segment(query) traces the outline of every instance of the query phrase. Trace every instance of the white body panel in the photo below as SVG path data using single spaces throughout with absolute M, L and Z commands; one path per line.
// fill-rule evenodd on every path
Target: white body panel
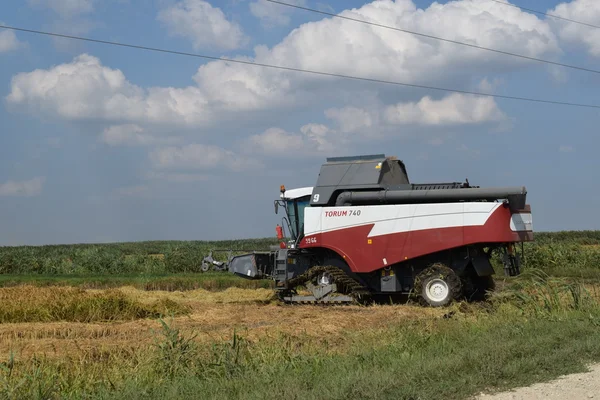
M 305 235 L 309 235 L 375 223 L 368 236 L 371 237 L 411 231 L 469 226 L 482 226 L 502 203 L 466 202 L 452 203 L 387 205 L 340 207 L 306 207 L 305 212 Z
M 512 214 L 510 222 L 510 227 L 512 231 L 533 231 L 533 222 L 531 213 L 519 213 L 517 214 Z

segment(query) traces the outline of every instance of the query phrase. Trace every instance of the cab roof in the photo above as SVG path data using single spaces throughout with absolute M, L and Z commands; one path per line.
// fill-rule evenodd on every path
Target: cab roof
M 303 197 L 312 195 L 313 187 L 301 187 L 303 188 L 298 188 L 286 190 L 285 192 L 280 195 L 281 198 L 287 200 L 292 200 L 297 199 Z

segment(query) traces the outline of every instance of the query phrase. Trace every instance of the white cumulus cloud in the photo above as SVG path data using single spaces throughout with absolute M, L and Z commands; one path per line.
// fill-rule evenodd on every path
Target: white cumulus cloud
M 434 100 L 427 96 L 423 98 L 418 102 L 402 103 L 387 107 L 385 111 L 385 120 L 391 124 L 445 125 L 464 124 L 476 124 L 486 122 L 502 121 L 506 119 L 506 115 L 500 111 L 494 99 L 490 97 L 478 97 L 459 94 L 452 94 L 440 100 Z
M 348 106 L 341 108 L 332 108 L 325 110 L 325 116 L 333 122 L 330 126 L 313 123 L 302 126 L 299 133 L 290 133 L 278 128 L 271 128 L 260 134 L 253 135 L 245 143 L 246 151 L 272 155 L 298 156 L 345 151 L 358 143 L 374 139 L 398 136 L 398 125 L 417 127 L 426 127 L 433 128 L 454 125 L 475 125 L 489 123 L 505 124 L 510 122 L 509 118 L 500 110 L 493 98 L 460 94 L 452 94 L 439 99 L 433 99 L 427 96 L 416 102 L 401 102 L 390 105 L 377 104 L 367 108 Z M 438 137 L 432 137 L 427 140 L 431 145 L 438 145 L 444 142 Z
M 17 196 L 30 197 L 39 195 L 42 191 L 45 178 L 43 177 L 37 177 L 30 180 L 24 181 L 9 181 L 4 183 L 0 183 L 0 197 L 5 196 Z
M 557 31 L 559 38 L 566 43 L 578 45 L 583 45 L 592 56 L 600 57 L 600 29 L 599 29 L 549 17 L 548 20 L 552 27 Z M 573 0 L 573 1 L 558 4 L 554 9 L 547 10 L 549 14 L 557 15 L 561 17 L 594 25 L 600 25 L 600 3 L 596 0 Z
M 481 73 L 491 68 L 497 71 L 506 71 L 532 64 L 518 58 L 506 56 L 337 18 L 326 18 L 319 21 L 306 23 L 295 29 L 279 43 L 271 48 L 264 46 L 255 47 L 255 57 L 240 57 L 240 59 L 266 64 L 412 83 L 421 83 L 452 82 L 454 87 L 470 80 L 473 74 Z M 547 24 L 532 14 L 484 0 L 460 0 L 442 5 L 435 3 L 425 9 L 419 9 L 409 0 L 396 1 L 379 0 L 356 9 L 342 11 L 343 15 L 480 45 L 511 51 L 534 57 L 557 57 L 560 52 L 555 35 Z M 225 107 L 249 110 L 314 104 L 316 98 L 325 100 L 341 87 L 350 92 L 365 88 L 340 79 L 286 71 L 253 67 L 222 61 L 214 61 L 200 67 L 194 79 L 207 97 Z M 384 87 L 370 85 L 374 91 Z
M 257 61 L 330 72 L 412 82 L 431 79 L 432 75 L 448 76 L 450 69 L 459 68 L 469 71 L 487 66 L 508 68 L 526 63 L 520 59 L 377 27 L 337 18 L 326 18 L 320 21 L 304 24 L 290 33 L 284 40 L 269 50 L 260 48 L 256 56 Z M 426 9 L 418 9 L 411 0 L 392 1 L 383 0 L 369 3 L 357 9 L 342 11 L 341 15 L 446 38 L 520 53 L 534 57 L 557 55 L 560 50 L 555 37 L 547 23 L 528 13 L 485 0 L 463 0 L 442 4 L 434 3 Z
M 191 41 L 195 49 L 210 48 L 215 48 L 225 50 L 233 50 L 245 45 L 248 40 L 240 25 L 227 19 L 221 9 L 214 7 L 206 1 L 200 0 L 183 0 L 160 11 L 157 18 L 161 22 L 165 24 L 171 35 L 188 38 Z
M 336 132 L 358 134 L 365 137 L 369 136 L 373 137 L 380 136 L 388 131 L 394 131 L 394 126 L 401 125 L 427 126 L 468 125 L 507 121 L 508 117 L 502 112 L 493 98 L 455 93 L 446 96 L 438 100 L 426 96 L 415 102 L 401 102 L 386 106 L 378 105 L 367 108 L 362 108 L 351 106 L 340 108 L 332 108 L 325 111 L 325 115 L 336 124 L 336 129 L 330 129 L 329 133 Z
M 27 73 L 20 73 L 13 77 L 11 84 L 11 91 L 6 99 L 9 105 L 20 105 L 39 112 L 53 114 L 69 120 L 94 119 L 158 122 L 185 123 L 201 123 L 206 117 L 204 110 L 207 102 L 198 89 L 193 87 L 181 89 L 164 87 L 144 89 L 129 82 L 121 71 L 103 66 L 100 60 L 87 54 L 83 54 L 75 58 L 71 63 L 61 64 L 46 70 L 40 69 Z
M 113 125 L 158 123 L 173 125 L 205 126 L 231 120 L 233 111 L 238 116 L 257 111 L 279 112 L 284 109 L 311 108 L 319 112 L 327 108 L 330 118 L 340 122 L 340 131 L 349 131 L 381 125 L 381 114 L 366 106 L 365 101 L 381 96 L 383 85 L 363 85 L 339 79 L 219 61 L 209 62 L 199 67 L 193 79 L 196 84 L 184 87 L 140 87 L 130 82 L 120 70 L 103 65 L 98 58 L 83 53 L 71 62 L 14 76 L 7 101 L 10 106 L 53 115 L 66 119 L 102 119 Z M 471 85 L 473 74 L 487 75 L 490 69 L 505 71 L 526 65 L 523 60 L 336 18 L 327 18 L 301 25 L 273 47 L 257 46 L 254 57 L 238 57 L 261 63 L 413 83 L 432 84 L 443 81 L 445 86 Z M 435 3 L 421 10 L 411 0 L 378 0 L 355 9 L 343 11 L 344 15 L 481 45 L 512 51 L 535 57 L 557 57 L 560 52 L 555 35 L 546 22 L 520 10 L 484 0 L 460 0 L 444 4 Z M 430 124 L 466 122 L 499 117 L 495 103 L 485 100 L 468 101 L 456 96 L 451 101 L 452 110 L 439 109 L 448 104 L 428 99 L 406 105 L 401 110 L 414 116 L 394 116 L 393 110 L 387 113 L 393 121 Z M 219 33 L 220 40 L 238 40 L 238 31 L 221 11 L 200 0 L 187 0 L 161 11 L 162 20 L 199 40 L 208 40 L 216 33 L 213 22 L 218 20 L 230 35 Z M 335 105 L 341 99 L 352 99 L 353 111 Z M 327 147 L 326 136 L 311 130 L 313 139 Z

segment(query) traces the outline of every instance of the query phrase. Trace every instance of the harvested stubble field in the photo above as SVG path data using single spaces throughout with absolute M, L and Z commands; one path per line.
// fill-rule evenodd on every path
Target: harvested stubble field
M 86 245 L 54 248 L 0 248 L 0 256 L 13 262 L 0 276 L 0 392 L 7 398 L 251 398 L 366 399 L 463 399 L 485 390 L 498 390 L 555 378 L 561 374 L 582 371 L 587 363 L 600 360 L 600 232 L 564 232 L 539 235 L 536 244 L 528 244 L 525 273 L 517 279 L 504 279 L 500 273 L 497 277 L 500 290 L 484 304 L 459 303 L 444 309 L 423 308 L 412 304 L 338 307 L 286 306 L 274 301 L 268 282 L 253 282 L 218 273 L 191 274 L 191 263 L 184 267 L 155 268 L 145 272 L 114 269 L 136 248 L 133 244 L 107 245 L 107 253 L 95 264 L 67 251 L 88 252 Z M 168 244 L 139 244 L 137 254 L 168 254 Z M 210 246 L 227 247 L 220 244 L 188 243 L 187 251 L 201 252 L 195 259 L 201 258 Z M 80 260 L 73 271 L 56 268 L 67 257 Z M 37 262 L 29 269 L 19 254 Z M 102 245 L 96 246 L 93 254 L 102 253 Z M 152 256 L 156 263 L 169 258 Z M 240 243 L 248 249 L 256 243 Z
M 250 290 L 233 288 L 220 292 L 197 290 L 185 292 L 141 291 L 132 287 L 116 289 L 128 302 L 123 311 L 116 309 L 117 319 L 107 324 L 99 314 L 91 314 L 100 318 L 84 321 L 66 318 L 49 322 L 27 322 L 5 321 L 0 327 L 0 351 L 7 354 L 12 350 L 25 358 L 44 352 L 50 357 L 61 357 L 76 354 L 82 349 L 98 348 L 108 350 L 121 347 L 142 349 L 152 344 L 154 337 L 153 331 L 160 330 L 161 324 L 158 317 L 150 318 L 140 314 L 138 310 L 157 310 L 157 304 L 176 313 L 164 318 L 186 335 L 196 334 L 195 340 L 206 344 L 230 339 L 235 329 L 248 340 L 255 341 L 267 336 L 283 334 L 289 336 L 331 341 L 327 351 L 340 347 L 347 338 L 347 332 L 373 331 L 409 319 L 429 317 L 447 312 L 440 310 L 424 310 L 415 306 L 334 307 L 324 310 L 309 306 L 288 307 L 280 305 L 272 299 L 272 291 L 265 289 Z M 100 298 L 115 296 L 115 291 L 97 290 L 85 290 L 86 294 Z M 42 297 L 54 297 L 65 289 L 59 288 L 42 288 Z M 30 308 L 29 304 L 36 303 L 28 300 L 29 288 L 25 288 L 23 297 L 19 299 L 22 305 L 13 308 Z M 7 288 L 0 290 L 1 297 Z M 139 313 L 131 312 L 132 308 Z

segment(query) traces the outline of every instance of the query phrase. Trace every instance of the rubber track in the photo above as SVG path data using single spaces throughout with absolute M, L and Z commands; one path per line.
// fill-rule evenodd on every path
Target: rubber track
M 337 287 L 338 293 L 347 295 L 354 298 L 356 302 L 362 302 L 370 298 L 371 294 L 367 288 L 363 286 L 354 279 L 350 277 L 341 269 L 333 266 L 316 266 L 311 268 L 304 273 L 287 281 L 286 288 L 291 290 L 308 282 L 315 278 L 322 273 L 328 272 L 333 278 L 333 280 Z M 307 301 L 293 301 L 285 300 L 289 303 L 304 304 L 336 304 L 349 304 L 346 302 L 325 300 Z

